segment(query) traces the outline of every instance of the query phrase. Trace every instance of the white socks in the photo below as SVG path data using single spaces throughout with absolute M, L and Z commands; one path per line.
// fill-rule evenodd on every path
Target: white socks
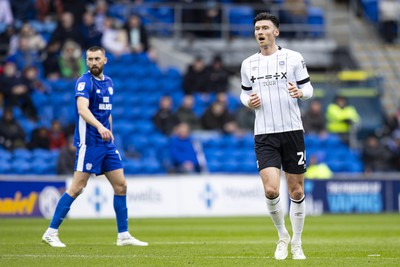
M 285 226 L 284 217 L 284 212 L 282 208 L 282 206 L 280 202 L 280 198 L 279 196 L 274 199 L 266 199 L 267 207 L 275 226 L 278 231 L 279 239 L 285 239 L 289 238 L 289 234 Z
M 304 225 L 305 217 L 305 195 L 299 200 L 295 200 L 291 199 L 290 206 L 290 217 L 293 233 L 292 244 L 301 244 L 301 237 Z M 284 217 L 284 212 L 281 205 L 280 200 L 279 196 L 274 199 L 266 199 L 267 207 L 275 226 L 278 231 L 279 239 L 285 239 L 289 237 L 289 234 L 285 226 Z
M 118 239 L 126 239 L 130 237 L 131 236 L 129 232 L 127 231 L 125 232 L 118 233 Z
M 290 210 L 290 218 L 292 226 L 293 234 L 292 240 L 292 244 L 301 244 L 301 236 L 303 229 L 305 218 L 305 202 L 304 200 L 305 196 L 304 196 L 299 200 L 295 200 L 291 199 Z
M 58 229 L 50 228 L 50 227 L 46 230 L 45 234 L 48 235 L 50 235 L 56 233 L 58 233 Z

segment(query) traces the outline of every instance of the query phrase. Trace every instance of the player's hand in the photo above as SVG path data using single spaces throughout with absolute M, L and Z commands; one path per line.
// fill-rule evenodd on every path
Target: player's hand
M 288 82 L 289 84 L 288 88 L 289 94 L 292 98 L 299 98 L 303 97 L 303 93 L 301 89 L 297 88 L 297 86 L 292 82 Z
M 257 94 L 256 93 L 252 93 L 251 92 L 250 97 L 248 101 L 248 106 L 252 108 L 257 108 L 261 106 L 261 101 Z
M 107 142 L 111 140 L 114 141 L 114 137 L 111 131 L 106 128 L 102 126 L 102 127 L 99 128 L 98 131 L 101 136 L 102 140 L 107 141 Z

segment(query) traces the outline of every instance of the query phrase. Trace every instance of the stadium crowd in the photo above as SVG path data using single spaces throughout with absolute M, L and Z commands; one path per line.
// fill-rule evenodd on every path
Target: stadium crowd
M 47 114 L 35 95 L 45 95 L 51 97 L 57 93 L 54 86 L 59 81 L 68 81 L 69 90 L 73 90 L 74 81 L 86 71 L 84 51 L 93 45 L 104 46 L 114 64 L 126 58 L 140 58 L 157 68 L 157 56 L 149 41 L 150 35 L 139 14 L 133 12 L 124 20 L 109 15 L 109 10 L 115 1 L 96 0 L 51 1 L 31 0 L 18 1 L 1 0 L 0 22 L 4 26 L 0 36 L 0 105 L 1 109 L 0 136 L 0 154 L 17 149 L 41 149 L 55 151 L 58 158 L 57 169 L 51 172 L 62 174 L 72 172 L 71 163 L 74 151 L 71 142 L 74 127 L 73 122 L 56 115 L 58 107 L 50 111 L 51 116 Z M 184 73 L 173 73 L 179 82 L 173 92 L 158 94 L 157 102 L 158 106 L 151 115 L 152 129 L 160 133 L 169 145 L 164 147 L 169 150 L 168 155 L 162 161 L 162 169 L 167 172 L 200 172 L 203 164 L 195 154 L 199 152 L 192 139 L 192 132 L 215 132 L 240 138 L 251 135 L 253 129 L 254 113 L 239 104 L 238 96 L 231 95 L 228 83 L 231 73 L 225 68 L 223 58 L 215 54 L 211 62 L 206 62 L 201 56 L 195 57 Z M 361 150 L 355 153 L 355 159 L 363 160 L 354 171 L 358 172 L 391 171 L 400 171 L 400 111 L 391 117 L 385 118 L 386 122 L 381 129 L 367 138 Z M 347 134 L 352 126 L 357 124 L 359 118 L 355 109 L 329 106 L 326 112 L 318 101 L 313 101 L 304 114 L 304 125 L 307 135 L 312 136 L 305 141 L 314 142 L 311 137 L 318 139 L 318 146 L 324 146 L 324 141 L 338 134 L 341 136 L 345 153 L 349 153 Z M 218 12 L 207 12 L 198 17 L 182 18 L 219 23 Z M 133 145 L 125 144 L 126 157 L 141 158 L 143 151 Z M 282 14 L 282 19 L 291 18 L 293 24 L 304 21 L 305 12 L 299 12 L 294 15 Z M 315 162 L 327 160 L 328 153 L 319 153 L 313 146 L 310 154 Z M 294 1 L 275 1 L 289 6 Z M 335 171 L 346 170 L 335 167 L 333 163 L 329 166 Z M 139 8 L 142 1 L 135 1 L 134 5 Z M 121 84 L 117 90 L 127 86 Z M 231 1 L 239 4 L 244 1 Z M 207 33 L 214 37 L 216 33 Z

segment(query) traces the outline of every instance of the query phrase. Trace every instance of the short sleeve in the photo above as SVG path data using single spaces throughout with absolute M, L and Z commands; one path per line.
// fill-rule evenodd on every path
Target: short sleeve
M 248 60 L 244 60 L 241 65 L 241 85 L 243 90 L 251 90 L 252 88 L 252 84 L 249 78 L 249 74 L 248 72 L 250 68 L 249 69 L 249 64 Z
M 75 90 L 75 98 L 80 97 L 84 97 L 88 99 L 90 98 L 91 87 L 91 83 L 90 80 L 86 79 L 83 78 L 85 77 L 81 77 L 76 83 Z
M 309 76 L 305 61 L 301 54 L 297 53 L 295 61 L 295 73 L 294 71 L 296 82 L 300 82 L 302 81 L 309 80 Z

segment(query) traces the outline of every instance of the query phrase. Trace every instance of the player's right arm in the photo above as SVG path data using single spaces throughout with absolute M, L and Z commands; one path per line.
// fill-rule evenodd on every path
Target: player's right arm
M 252 87 L 250 79 L 248 78 L 249 76 L 246 71 L 249 68 L 245 67 L 247 66 L 247 62 L 246 60 L 242 62 L 241 71 L 241 86 L 242 88 L 241 92 L 240 99 L 243 104 L 244 105 L 250 108 L 257 108 L 261 106 L 261 101 L 257 94 L 253 92 L 252 91 Z
M 114 138 L 112 132 L 105 127 L 97 120 L 93 114 L 89 109 L 89 101 L 87 98 L 83 97 L 77 97 L 77 108 L 79 116 L 81 116 L 85 121 L 91 125 L 96 128 L 101 136 L 102 140 L 107 141 L 113 140 Z

